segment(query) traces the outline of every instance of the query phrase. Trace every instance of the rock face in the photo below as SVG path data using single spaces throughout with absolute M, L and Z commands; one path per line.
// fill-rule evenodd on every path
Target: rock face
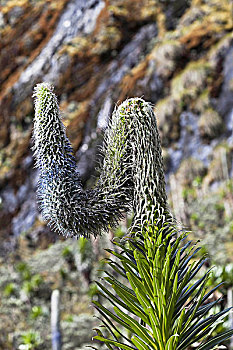
M 115 104 L 127 97 L 142 96 L 154 104 L 159 123 L 167 166 L 167 175 L 177 171 L 183 158 L 191 157 L 200 161 L 208 168 L 213 152 L 213 148 L 220 142 L 226 142 L 232 148 L 231 135 L 232 131 L 233 63 L 232 57 L 233 49 L 232 22 L 230 1 L 200 0 L 167 3 L 159 0 L 128 1 L 78 0 L 63 0 L 55 3 L 49 0 L 33 1 L 3 1 L 0 24 L 1 42 L 0 78 L 1 84 L 0 99 L 0 142 L 1 146 L 0 159 L 1 164 L 0 181 L 1 210 L 0 215 L 0 236 L 2 241 L 11 235 L 16 236 L 23 232 L 31 232 L 41 224 L 35 203 L 36 172 L 33 168 L 30 137 L 32 128 L 33 108 L 31 95 L 34 84 L 43 81 L 53 83 L 60 100 L 68 133 L 79 161 L 79 169 L 84 182 L 90 180 L 96 165 L 97 149 L 101 144 L 103 131 Z M 232 173 L 231 166 L 228 170 L 228 178 Z

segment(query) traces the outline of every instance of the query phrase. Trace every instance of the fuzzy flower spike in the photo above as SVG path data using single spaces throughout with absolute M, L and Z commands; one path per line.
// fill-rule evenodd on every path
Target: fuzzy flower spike
M 134 217 L 129 232 L 136 233 L 141 232 L 157 218 L 163 216 L 167 220 L 171 220 L 171 215 L 168 211 L 160 142 L 154 113 L 150 104 L 139 98 L 130 99 L 123 102 L 114 112 L 106 132 L 103 147 L 104 159 L 99 179 L 94 189 L 84 191 L 77 170 L 75 160 L 72 154 L 72 147 L 66 135 L 64 126 L 61 120 L 57 99 L 50 84 L 42 83 L 35 87 L 33 96 L 35 100 L 34 141 L 34 155 L 36 159 L 36 165 L 40 170 L 40 174 L 37 195 L 43 218 L 56 230 L 66 236 L 89 237 L 92 233 L 95 237 L 110 227 L 116 226 L 123 213 L 133 209 Z

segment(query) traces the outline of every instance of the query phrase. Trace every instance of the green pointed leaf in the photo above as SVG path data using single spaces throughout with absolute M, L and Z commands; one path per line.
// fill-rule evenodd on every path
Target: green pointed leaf
M 146 295 L 146 291 L 144 286 L 138 277 L 133 274 L 132 273 L 131 271 L 127 271 L 127 276 L 131 286 L 133 288 L 134 292 L 138 288 L 142 294 Z
M 111 266 L 111 268 L 115 271 L 120 275 L 121 275 L 121 276 L 126 278 L 126 274 L 124 268 L 119 264 L 111 259 L 107 258 L 109 259 L 106 259 L 106 263 Z
M 202 257 L 196 264 L 195 268 L 192 271 L 192 273 L 190 277 L 189 278 L 188 282 L 192 280 L 196 275 L 202 267 L 207 261 L 207 260 L 209 260 L 204 257 Z M 208 275 L 210 273 L 211 269 L 207 271 L 206 275 Z
M 138 350 L 150 350 L 150 348 L 139 338 L 135 336 L 133 336 L 132 339 L 133 344 L 137 347 Z
M 178 317 L 176 321 L 177 323 L 176 322 L 175 333 L 177 334 L 181 334 L 183 327 L 183 323 L 185 316 L 185 309 L 183 309 L 179 317 Z
M 181 296 L 176 306 L 177 309 L 179 309 L 185 304 L 188 299 L 192 294 L 205 279 L 207 275 L 207 272 L 205 275 L 192 285 L 193 286 L 189 288 L 185 294 Z
M 164 297 L 168 291 L 169 278 L 170 274 L 170 258 L 167 252 L 165 259 L 164 266 L 162 270 L 162 277 L 163 275 L 161 286 L 161 292 L 163 293 Z
M 133 332 L 133 329 L 119 317 L 100 304 L 100 303 L 96 301 L 92 301 L 93 304 L 96 305 L 97 309 L 100 309 L 103 313 L 107 315 L 115 321 L 117 322 L 125 328 L 126 328 L 132 332 Z
M 163 349 L 163 340 L 161 332 L 161 328 L 159 320 L 157 315 L 156 312 L 154 314 L 154 310 L 150 307 L 149 309 L 148 307 L 150 320 L 151 321 L 150 324 L 153 332 L 153 336 L 155 340 L 156 338 L 157 347 L 158 345 L 159 349 Z
M 204 305 L 199 307 L 195 315 L 196 316 L 194 317 L 199 319 L 206 315 L 210 310 L 212 308 L 219 303 L 222 299 L 223 298 L 220 298 L 210 303 L 204 304 Z M 203 304 L 203 299 L 202 302 Z
M 129 258 L 127 258 L 122 254 L 120 254 L 116 252 L 109 249 L 105 249 L 106 251 L 111 253 L 113 255 L 120 259 L 121 262 L 125 262 L 124 263 L 129 265 L 130 266 L 132 267 L 130 268 L 137 269 L 136 263 L 135 265 Z
M 176 335 L 172 335 L 168 340 L 165 347 L 165 350 L 174 350 L 175 348 L 175 344 L 178 342 L 179 336 L 178 334 L 174 334 Z
M 187 257 L 183 262 L 182 260 L 182 265 L 181 263 L 180 267 L 182 270 L 187 266 L 190 261 L 197 253 L 197 252 L 201 250 L 201 247 L 199 247 L 190 255 L 191 250 L 193 250 L 193 247 L 191 247 L 187 255 Z
M 104 272 L 110 277 L 104 277 L 105 280 L 111 285 L 116 285 L 122 288 L 127 291 L 127 292 L 132 294 L 132 297 L 135 297 L 135 294 L 133 290 L 126 286 L 111 275 L 109 275 L 111 274 L 107 271 Z
M 149 266 L 145 259 L 140 256 L 138 252 L 135 251 L 135 256 L 137 264 L 141 277 L 143 280 L 145 284 L 145 289 L 146 289 L 148 294 L 153 298 L 152 281 L 152 279 L 148 271 L 149 271 Z
M 128 311 L 133 313 L 140 318 L 146 323 L 148 323 L 148 318 L 146 314 L 144 312 L 142 308 L 139 308 L 135 302 L 129 299 L 128 295 L 125 295 L 125 294 L 121 292 L 120 287 L 119 289 L 116 285 L 114 288 L 117 293 L 122 300 L 126 303 L 128 307 Z
M 130 342 L 132 341 L 120 332 L 119 327 L 116 327 L 113 323 L 105 313 L 99 309 L 98 308 L 98 312 L 103 316 L 106 321 L 106 322 L 98 317 L 96 318 L 100 319 L 103 324 L 108 330 L 116 340 L 117 340 L 115 335 L 113 331 L 114 330 L 123 338 L 128 342 Z M 110 325 L 110 326 L 106 323 L 108 322 Z
M 149 298 L 147 298 L 147 296 L 139 291 L 137 287 L 135 290 L 138 300 L 142 306 L 146 314 L 147 312 L 148 314 L 148 308 L 152 307 L 152 305 Z
M 169 329 L 170 329 L 172 321 L 174 311 L 176 302 L 177 302 L 177 295 L 178 277 L 178 273 L 177 271 L 173 286 L 171 297 L 169 301 L 168 307 L 167 310 L 168 325 L 167 325 Z
M 233 329 L 231 330 L 229 330 L 217 335 L 216 336 L 212 338 L 204 344 L 198 347 L 197 350 L 212 350 L 215 345 L 219 345 L 222 341 L 229 339 L 232 335 L 233 337 Z
M 223 320 L 229 312 L 232 309 L 230 308 L 227 309 L 222 311 L 216 314 L 212 315 L 212 322 L 209 327 L 207 327 L 201 334 L 200 331 L 195 340 L 198 341 L 201 339 L 208 338 L 215 329 L 217 326 L 219 324 L 223 322 Z
M 98 336 L 99 337 L 103 338 L 103 335 L 101 331 L 99 330 L 101 329 L 96 328 L 92 329 L 95 330 L 97 332 Z M 109 350 L 113 350 L 113 348 L 109 345 L 111 344 L 106 344 L 106 345 Z M 97 336 L 94 336 L 96 337 L 93 337 L 94 340 Z
M 203 301 L 203 302 L 207 300 L 219 287 L 223 284 L 223 283 L 224 282 L 220 283 L 204 296 Z
M 123 302 L 122 301 L 122 300 L 118 298 L 113 294 L 110 291 L 97 281 L 96 280 L 97 285 L 103 290 L 105 294 L 104 294 L 100 292 L 99 294 L 100 294 L 105 297 L 106 297 L 106 295 L 110 297 L 108 298 L 113 304 L 113 301 L 118 304 L 125 308 L 126 310 L 131 311 L 131 310 L 128 305 Z
M 210 328 L 212 324 L 213 325 L 215 321 L 221 317 L 225 314 L 229 312 L 231 308 L 222 311 L 215 315 L 212 315 L 196 324 L 195 327 L 192 327 L 185 332 L 181 337 L 181 341 L 182 341 L 179 346 L 178 349 L 184 349 L 189 345 L 190 345 L 195 341 L 202 338 L 205 335 L 201 333 L 205 331 Z M 195 336 L 198 335 L 198 337 Z
M 205 288 L 205 280 L 204 282 L 200 288 L 202 290 L 202 294 L 201 295 L 197 301 L 194 306 L 194 308 L 192 308 L 192 311 L 191 316 L 189 312 L 187 312 L 188 318 L 189 319 L 185 320 L 185 324 L 183 328 L 183 332 L 187 331 L 186 330 L 186 329 L 190 329 L 189 325 L 190 325 L 193 320 L 198 309 L 202 302 L 202 301 L 205 291 L 204 286 Z
M 127 324 L 133 329 L 133 333 L 134 333 L 137 335 L 149 345 L 152 346 L 153 349 L 156 349 L 152 338 L 151 338 L 149 329 L 146 328 L 139 324 L 138 322 L 128 315 L 124 313 L 119 309 L 115 307 L 114 306 L 114 310 L 119 317 Z
M 180 258 L 181 251 L 179 249 L 177 253 L 173 264 L 172 267 L 170 274 L 170 280 L 172 284 L 174 279 L 174 278 L 177 272 L 179 266 Z
M 110 340 L 100 336 L 96 336 L 92 338 L 103 342 L 107 345 L 109 344 L 119 347 L 120 349 L 129 350 L 133 350 L 131 349 L 135 350 L 135 348 L 124 344 L 113 340 Z

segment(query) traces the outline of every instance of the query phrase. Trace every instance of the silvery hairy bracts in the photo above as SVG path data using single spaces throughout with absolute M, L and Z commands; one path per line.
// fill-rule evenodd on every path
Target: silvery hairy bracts
M 140 98 L 128 99 L 115 109 L 106 131 L 102 150 L 104 158 L 96 188 L 84 191 L 77 170 L 75 160 L 72 154 L 72 147 L 66 135 L 64 126 L 62 122 L 57 99 L 50 84 L 43 83 L 37 85 L 34 90 L 35 106 L 34 135 L 34 153 L 36 160 L 36 165 L 40 171 L 40 175 L 37 194 L 39 203 L 43 218 L 48 221 L 51 226 L 60 233 L 66 236 L 87 237 L 91 234 L 96 236 L 112 227 L 116 226 L 123 213 L 133 210 L 133 218 L 129 233 L 142 233 L 144 229 L 155 222 L 160 217 L 167 221 L 172 219 L 171 215 L 167 206 L 167 202 L 160 141 L 155 116 L 151 105 Z

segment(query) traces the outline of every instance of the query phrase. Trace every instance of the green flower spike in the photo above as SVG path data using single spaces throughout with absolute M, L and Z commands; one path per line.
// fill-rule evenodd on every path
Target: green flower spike
M 129 99 L 116 108 L 105 134 L 103 149 L 104 159 L 99 179 L 94 189 L 84 191 L 77 170 L 70 143 L 65 133 L 65 128 L 61 120 L 57 99 L 50 84 L 43 83 L 37 85 L 34 90 L 35 104 L 34 139 L 34 153 L 37 166 L 40 170 L 40 178 L 38 186 L 38 198 L 43 217 L 56 230 L 66 236 L 87 237 L 91 234 L 97 236 L 110 227 L 116 226 L 123 213 L 133 209 L 134 215 L 130 231 L 136 233 L 142 232 L 144 226 L 153 222 L 154 218 L 163 212 L 167 219 L 171 217 L 167 205 L 160 141 L 157 128 L 155 115 L 150 104 L 139 98 Z

